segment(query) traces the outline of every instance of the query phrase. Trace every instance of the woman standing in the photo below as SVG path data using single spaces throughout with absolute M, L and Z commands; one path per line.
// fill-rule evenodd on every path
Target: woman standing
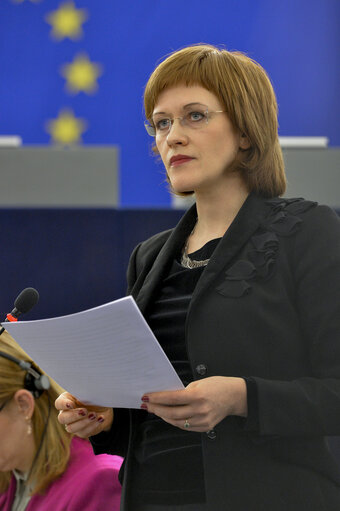
M 95 451 L 124 455 L 122 509 L 137 511 L 227 511 L 336 511 L 340 505 L 340 477 L 338 467 L 329 451 L 325 435 L 340 435 L 340 299 L 340 223 L 332 209 L 301 199 L 281 199 L 285 189 L 284 165 L 278 139 L 276 98 L 269 80 L 261 66 L 243 54 L 219 49 L 209 45 L 196 45 L 173 53 L 154 70 L 145 89 L 146 129 L 155 139 L 155 151 L 161 155 L 172 191 L 181 195 L 195 194 L 195 204 L 184 216 L 175 229 L 160 233 L 137 246 L 131 257 L 128 272 L 128 293 L 132 295 L 185 385 L 185 390 L 154 393 L 143 397 L 141 411 L 116 409 L 98 413 L 96 424 L 87 417 L 88 409 L 78 409 L 72 396 L 65 394 L 56 401 L 60 422 L 78 436 L 90 437 Z

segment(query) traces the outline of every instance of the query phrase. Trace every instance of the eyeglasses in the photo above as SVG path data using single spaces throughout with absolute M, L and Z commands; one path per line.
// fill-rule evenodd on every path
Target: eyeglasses
M 152 123 L 145 121 L 144 125 L 148 134 L 153 137 L 163 137 L 168 135 L 175 120 L 178 119 L 182 127 L 183 126 L 192 129 L 200 129 L 204 127 L 208 124 L 210 119 L 214 114 L 225 113 L 225 111 L 209 111 L 208 109 L 201 111 L 196 109 L 194 110 L 190 110 L 181 117 L 170 118 L 163 115 L 157 114 L 152 118 Z

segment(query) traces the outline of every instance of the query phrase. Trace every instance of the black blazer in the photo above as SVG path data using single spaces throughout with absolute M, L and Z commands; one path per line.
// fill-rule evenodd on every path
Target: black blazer
M 256 428 L 245 419 L 228 416 L 210 432 L 202 434 L 202 443 L 208 511 L 338 511 L 340 507 L 340 480 L 339 467 L 330 453 L 325 435 L 340 435 L 340 221 L 332 209 L 301 199 L 265 199 L 250 195 L 214 252 L 195 289 L 187 315 L 186 328 L 187 351 L 194 378 L 198 379 L 216 375 L 254 378 L 257 389 L 259 423 Z M 175 229 L 158 234 L 137 246 L 131 257 L 128 272 L 128 293 L 134 297 L 141 311 L 145 314 L 175 255 L 184 244 L 195 223 L 196 209 L 194 205 L 184 216 Z M 129 510 L 131 452 L 133 448 L 135 424 L 140 418 L 141 411 L 115 410 L 115 420 L 111 432 L 91 438 L 95 452 L 109 452 L 125 455 L 122 509 Z

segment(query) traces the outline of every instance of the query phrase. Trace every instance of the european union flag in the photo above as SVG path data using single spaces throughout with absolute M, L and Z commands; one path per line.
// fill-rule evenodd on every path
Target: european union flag
M 172 51 L 186 45 L 201 42 L 223 45 L 228 49 L 239 49 L 259 61 L 271 76 L 278 98 L 280 114 L 280 136 L 328 136 L 331 145 L 339 145 L 340 141 L 337 125 L 340 112 L 337 86 L 338 38 L 337 33 L 340 5 L 336 0 L 273 2 L 269 0 L 212 0 L 208 3 L 195 0 L 127 0 L 123 2 L 86 0 L 1 0 L 0 7 L 0 97 L 1 104 L 0 135 L 19 135 L 25 144 L 95 144 L 118 145 L 120 149 L 121 202 L 123 206 L 166 205 L 170 202 L 162 166 L 150 157 L 150 140 L 144 130 L 142 99 L 145 83 L 160 58 Z

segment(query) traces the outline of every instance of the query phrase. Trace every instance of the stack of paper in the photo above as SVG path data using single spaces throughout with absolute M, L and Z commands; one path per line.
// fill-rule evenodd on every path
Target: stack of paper
M 32 359 L 61 386 L 85 404 L 126 408 L 140 408 L 142 394 L 158 391 L 182 389 L 183 385 L 131 296 L 129 296 L 92 309 L 61 317 L 41 320 L 4 323 L 5 328 Z

